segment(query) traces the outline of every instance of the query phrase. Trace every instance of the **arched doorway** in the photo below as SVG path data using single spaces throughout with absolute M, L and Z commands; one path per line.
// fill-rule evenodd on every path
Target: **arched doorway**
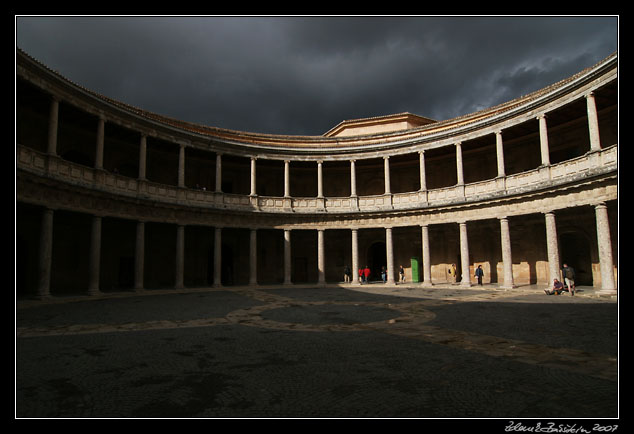
M 370 280 L 381 280 L 381 267 L 387 267 L 386 243 L 381 241 L 371 244 L 368 250 L 367 259 L 367 263 L 364 265 L 368 265 L 371 271 Z
M 564 263 L 574 268 L 576 276 L 575 281 L 575 285 L 580 285 L 593 286 L 592 263 L 590 241 L 582 232 L 567 232 L 561 234 L 559 238 L 559 244 L 561 255 L 561 267 Z

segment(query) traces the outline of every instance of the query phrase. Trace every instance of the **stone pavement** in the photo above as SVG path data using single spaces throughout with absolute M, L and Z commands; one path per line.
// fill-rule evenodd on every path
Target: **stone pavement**
M 389 286 L 374 284 L 359 286 L 312 286 L 232 287 L 111 294 L 98 297 L 57 298 L 41 301 L 19 300 L 16 305 L 16 418 L 403 418 L 618 418 L 618 305 L 616 297 L 598 297 L 591 288 L 581 288 L 577 295 L 546 296 L 539 287 L 525 287 L 507 291 L 488 286 L 463 289 L 456 287 Z

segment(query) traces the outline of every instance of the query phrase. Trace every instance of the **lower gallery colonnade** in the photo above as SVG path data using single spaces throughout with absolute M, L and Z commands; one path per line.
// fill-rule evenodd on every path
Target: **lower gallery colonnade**
M 597 287 L 608 293 L 616 293 L 618 117 L 616 55 L 564 81 L 500 106 L 452 120 L 437 122 L 407 114 L 344 122 L 321 137 L 272 136 L 231 131 L 189 124 L 139 110 L 81 89 L 18 50 L 16 97 L 16 288 L 19 295 L 42 297 L 65 293 L 98 294 L 108 291 L 243 285 L 342 283 L 345 266 L 352 269 L 351 285 L 358 285 L 358 269 L 371 268 L 371 280 L 380 280 L 383 266 L 387 271 L 387 284 L 398 284 L 402 266 L 407 284 L 473 286 L 474 267 L 483 266 L 485 283 L 505 288 L 536 284 L 549 286 L 566 262 L 578 271 L 577 284 Z M 399 126 L 404 117 L 413 124 Z
M 560 277 L 561 264 L 556 212 L 546 212 L 526 218 L 513 216 L 513 221 L 525 219 L 519 226 L 538 225 L 545 238 L 541 241 L 532 239 L 533 243 L 546 246 L 546 255 L 539 270 L 538 260 L 533 261 L 533 269 L 523 270 L 521 264 L 513 264 L 512 239 L 508 217 L 499 217 L 496 222 L 465 222 L 405 227 L 335 229 L 279 229 L 231 228 L 171 225 L 173 239 L 171 243 L 165 237 L 170 230 L 156 231 L 173 252 L 171 258 L 163 264 L 168 278 L 161 280 L 149 279 L 153 286 L 183 289 L 187 279 L 196 286 L 219 286 L 236 284 L 257 285 L 262 282 L 272 284 L 343 282 L 344 267 L 349 266 L 353 272 L 352 285 L 359 285 L 357 270 L 370 266 L 374 280 L 379 280 L 378 266 L 386 266 L 388 284 L 394 284 L 400 280 L 398 268 L 404 261 L 407 269 L 406 282 L 411 285 L 413 279 L 424 286 L 449 283 L 467 287 L 474 285 L 474 266 L 485 264 L 485 282 L 493 283 L 493 275 L 499 288 L 512 288 L 518 284 L 546 283 Z M 113 286 L 107 279 L 100 279 L 102 265 L 102 222 L 115 219 L 98 216 L 83 216 L 87 234 L 83 249 L 87 263 L 87 286 L 89 294 L 100 294 L 100 284 Z M 614 266 L 607 204 L 600 203 L 593 206 L 599 267 L 601 287 L 605 290 L 615 289 Z M 38 261 L 37 297 L 50 297 L 50 282 L 52 269 L 55 210 L 42 209 Z M 155 254 L 146 240 L 146 227 L 156 223 L 130 220 L 127 224 L 135 229 L 126 231 L 127 243 L 134 245 L 128 289 L 141 290 L 145 288 L 145 268 L 146 256 Z M 454 243 L 455 255 L 447 255 L 432 246 L 430 232 L 437 227 L 446 227 L 433 238 L 444 244 Z M 472 227 L 487 234 L 486 247 L 476 246 L 478 260 L 472 263 L 474 238 L 468 231 Z M 186 250 L 191 250 L 191 255 L 200 255 L 204 261 L 193 260 L 191 265 L 201 267 L 196 271 L 186 270 Z M 209 249 L 197 247 L 194 238 L 204 231 L 209 232 Z M 455 282 L 446 273 L 454 257 L 458 272 Z M 421 274 L 417 279 L 409 255 L 417 257 Z M 585 207 L 582 218 L 585 222 L 591 220 L 590 207 Z M 73 218 L 63 216 L 66 221 L 78 231 L 82 225 L 73 225 Z M 231 237 L 223 247 L 223 232 L 228 232 Z M 120 263 L 114 265 L 121 279 Z M 261 263 L 267 257 L 273 258 L 269 264 Z M 395 253 L 395 243 L 401 248 L 401 253 Z M 326 258 L 330 255 L 340 256 L 339 260 Z M 491 229 L 492 224 L 498 224 L 498 231 Z M 399 240 L 395 242 L 395 233 L 400 231 Z M 297 244 L 293 245 L 294 233 L 298 238 Z M 524 252 L 523 261 L 531 259 Z M 575 217 L 579 215 L 578 209 L 573 209 Z M 437 259 L 432 261 L 432 249 Z M 385 250 L 377 252 L 376 245 Z M 113 265 L 105 265 L 110 272 Z M 122 284 L 120 279 L 114 286 Z M 527 235 L 517 234 L 525 239 Z

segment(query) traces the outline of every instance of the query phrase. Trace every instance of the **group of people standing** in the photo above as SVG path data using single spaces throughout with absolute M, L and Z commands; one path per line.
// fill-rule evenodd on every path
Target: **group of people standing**
M 363 268 L 359 268 L 358 273 L 358 279 L 359 283 L 368 283 L 370 280 L 371 270 L 367 265 Z M 352 280 L 352 272 L 349 266 L 346 265 L 344 269 L 344 281 L 349 284 Z M 402 264 L 399 268 L 399 278 L 400 282 L 405 282 L 405 272 Z M 381 278 L 384 284 L 387 282 L 387 271 L 386 267 L 381 267 Z

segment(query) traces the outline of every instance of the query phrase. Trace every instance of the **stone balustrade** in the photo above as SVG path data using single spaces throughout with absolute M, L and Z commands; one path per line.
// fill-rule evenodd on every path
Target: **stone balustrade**
M 577 180 L 616 170 L 618 149 L 613 145 L 573 159 L 520 173 L 472 183 L 428 190 L 357 197 L 289 197 L 252 196 L 199 190 L 139 180 L 70 162 L 21 146 L 17 146 L 17 165 L 19 169 L 41 175 L 51 179 L 115 195 L 144 200 L 180 205 L 186 207 L 197 207 L 270 213 L 301 213 L 305 214 L 332 213 L 362 213 L 395 210 L 415 210 L 448 205 L 454 203 L 474 202 L 555 187 Z

